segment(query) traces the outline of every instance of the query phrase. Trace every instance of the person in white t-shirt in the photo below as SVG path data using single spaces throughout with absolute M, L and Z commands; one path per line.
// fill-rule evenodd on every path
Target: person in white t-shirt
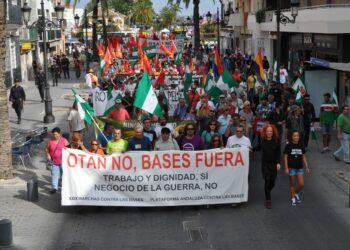
M 244 136 L 244 130 L 243 126 L 240 125 L 236 127 L 236 131 L 235 135 L 229 137 L 227 141 L 226 148 L 231 148 L 244 147 L 248 147 L 251 151 L 251 143 L 248 137 Z
M 284 68 L 284 64 L 281 64 L 280 69 L 280 84 L 283 84 L 288 83 L 289 79 L 288 78 L 288 73 L 286 69 Z
M 76 132 L 80 133 L 83 138 L 84 133 L 83 133 L 86 128 L 86 130 L 88 129 L 87 125 L 83 119 L 81 119 L 78 111 L 76 102 L 74 102 L 73 107 L 70 112 L 67 119 L 69 122 L 70 133 Z
M 160 138 L 161 134 L 161 132 L 162 128 L 167 127 L 171 132 L 172 134 L 173 130 L 173 126 L 171 124 L 167 123 L 167 119 L 165 117 L 161 117 L 160 119 L 159 117 L 159 124 L 157 124 L 154 130 L 156 132 L 157 138 Z

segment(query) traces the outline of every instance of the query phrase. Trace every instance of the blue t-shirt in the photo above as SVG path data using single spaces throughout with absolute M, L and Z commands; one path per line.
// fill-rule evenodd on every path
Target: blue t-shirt
M 148 138 L 144 136 L 143 135 L 142 139 L 138 139 L 134 137 L 132 137 L 129 141 L 128 147 L 128 151 L 148 151 L 152 150 L 152 144 Z
M 107 145 L 108 141 L 109 141 L 113 139 L 113 134 L 105 135 L 105 137 L 104 137 L 102 133 L 99 133 L 97 137 L 97 140 L 100 142 L 101 146 L 101 147 L 105 148 Z M 106 137 L 107 139 L 108 140 L 107 142 L 105 138 Z

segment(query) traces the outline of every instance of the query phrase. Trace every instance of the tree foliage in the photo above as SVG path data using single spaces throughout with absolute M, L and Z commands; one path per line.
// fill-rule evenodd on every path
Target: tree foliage
M 163 27 L 167 27 L 174 23 L 176 21 L 177 15 L 177 14 L 181 9 L 178 4 L 172 4 L 172 5 L 164 7 L 161 11 L 160 14 L 160 16 L 162 20 L 162 25 Z
M 151 0 L 137 0 L 132 7 L 131 14 L 132 12 L 132 18 L 136 23 L 145 24 L 150 24 L 153 22 L 153 18 L 155 14 L 155 12 L 153 8 L 153 4 Z

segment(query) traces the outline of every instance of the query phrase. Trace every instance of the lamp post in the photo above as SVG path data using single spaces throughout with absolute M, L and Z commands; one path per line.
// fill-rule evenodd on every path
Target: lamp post
M 52 101 L 50 93 L 50 90 L 48 82 L 48 72 L 47 57 L 46 30 L 54 28 L 60 28 L 63 20 L 64 7 L 59 2 L 54 8 L 57 15 L 57 19 L 59 23 L 59 25 L 50 20 L 45 17 L 44 1 L 41 0 L 41 17 L 36 21 L 30 25 L 28 25 L 30 18 L 31 8 L 26 1 L 21 9 L 23 15 L 23 19 L 25 23 L 27 28 L 31 29 L 33 28 L 37 29 L 38 33 L 42 33 L 43 51 L 44 69 L 45 97 L 45 110 L 44 123 L 51 123 L 55 122 L 55 118 L 52 112 Z
M 277 74 L 276 79 L 277 83 L 280 83 L 280 71 L 281 51 L 281 39 L 280 24 L 286 25 L 288 23 L 294 24 L 296 22 L 296 18 L 298 14 L 298 9 L 300 2 L 300 0 L 291 0 L 291 13 L 292 19 L 286 16 L 282 13 L 281 12 L 281 0 L 278 0 L 277 3 L 276 17 L 277 23 L 277 49 L 276 53 L 277 69 Z

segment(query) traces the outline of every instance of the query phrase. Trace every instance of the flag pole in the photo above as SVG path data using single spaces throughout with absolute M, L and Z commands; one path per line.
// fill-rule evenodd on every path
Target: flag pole
M 108 142 L 108 140 L 101 129 L 98 125 L 94 118 L 90 113 L 88 110 L 85 110 L 92 120 L 94 124 L 101 133 L 105 140 Z

